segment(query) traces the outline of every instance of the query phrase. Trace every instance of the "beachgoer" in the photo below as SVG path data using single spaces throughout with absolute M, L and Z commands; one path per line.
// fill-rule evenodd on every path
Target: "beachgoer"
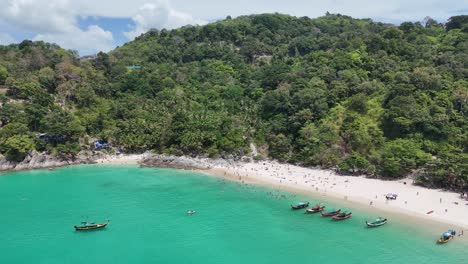
M 440 203 L 442 203 L 442 198 L 440 198 Z

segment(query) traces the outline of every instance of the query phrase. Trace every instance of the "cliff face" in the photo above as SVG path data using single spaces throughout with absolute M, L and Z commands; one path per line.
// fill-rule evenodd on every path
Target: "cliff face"
M 16 171 L 25 170 L 46 168 L 59 167 L 63 166 L 80 164 L 85 163 L 93 163 L 93 158 L 85 153 L 81 153 L 78 157 L 71 159 L 65 159 L 44 153 L 33 151 L 26 157 L 23 161 L 19 162 L 8 161 L 4 156 L 0 154 L 0 171 Z

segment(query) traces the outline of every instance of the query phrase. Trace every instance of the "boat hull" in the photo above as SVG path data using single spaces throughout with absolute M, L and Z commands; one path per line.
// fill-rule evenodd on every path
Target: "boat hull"
M 339 215 L 332 216 L 332 220 L 340 221 L 341 220 L 345 220 L 351 218 L 351 213 L 347 214 L 343 216 L 339 216 Z
M 438 244 L 444 244 L 448 242 L 454 238 L 456 234 L 457 233 L 453 230 L 449 230 L 449 231 L 443 234 L 437 241 Z
M 340 210 L 336 210 L 338 211 L 331 212 L 321 213 L 322 217 L 327 217 L 334 216 L 340 213 L 342 211 Z
M 316 207 L 308 209 L 305 210 L 305 213 L 310 214 L 319 213 L 317 212 L 322 212 L 324 210 L 325 206 L 321 206 L 323 207 L 316 208 Z
M 297 210 L 307 208 L 309 205 L 309 203 L 304 203 L 306 204 L 294 205 L 296 206 L 291 205 L 291 209 L 293 210 Z
M 447 239 L 443 239 L 441 238 L 437 240 L 437 244 L 444 244 L 448 242 L 453 239 L 453 236 L 451 236 L 451 237 Z
M 385 219 L 380 222 L 367 222 L 366 220 L 366 225 L 369 227 L 378 227 L 386 224 L 387 223 L 387 219 Z
M 87 226 L 74 226 L 75 230 L 78 231 L 85 231 L 101 229 L 106 227 L 108 223 L 101 223 L 103 224 L 99 224 Z

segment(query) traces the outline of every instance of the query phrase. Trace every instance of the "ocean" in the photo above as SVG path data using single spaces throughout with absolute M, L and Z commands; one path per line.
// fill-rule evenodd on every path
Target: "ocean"
M 147 168 L 133 166 L 84 165 L 47 170 L 39 170 L 0 174 L 0 221 L 2 227 L 0 233 L 0 263 L 94 264 L 113 263 L 266 263 L 367 263 L 425 263 L 468 263 L 468 251 L 467 246 L 456 239 L 444 245 L 434 244 L 439 235 L 425 230 L 423 226 L 414 226 L 390 219 L 388 224 L 379 228 L 369 229 L 365 227 L 365 219 L 375 219 L 377 215 L 346 206 L 324 202 L 328 209 L 337 208 L 352 210 L 353 218 L 343 221 L 335 222 L 318 214 L 306 215 L 303 210 L 293 211 L 289 205 L 302 201 L 318 202 L 314 198 L 259 186 L 230 182 L 222 179 L 182 170 Z M 111 223 L 103 230 L 79 232 L 72 227 L 84 221 L 104 222 L 109 219 Z M 194 215 L 186 215 L 187 210 L 197 210 Z

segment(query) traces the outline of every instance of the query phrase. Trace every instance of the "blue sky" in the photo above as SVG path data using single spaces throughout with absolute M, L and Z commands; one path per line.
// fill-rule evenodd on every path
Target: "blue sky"
M 40 40 L 57 43 L 64 48 L 78 50 L 81 55 L 93 54 L 99 51 L 108 51 L 130 40 L 152 28 L 175 28 L 190 24 L 197 24 L 202 25 L 230 15 L 234 17 L 241 15 L 276 12 L 298 16 L 307 16 L 312 18 L 321 16 L 327 12 L 343 14 L 358 18 L 371 18 L 377 21 L 399 24 L 404 21 L 420 21 L 429 16 L 441 22 L 445 22 L 450 16 L 468 14 L 468 0 L 287 0 L 239 0 L 233 1 L 213 0 L 57 0 L 0 0 L 0 45 L 20 42 L 25 39 Z
M 131 30 L 132 26 L 134 26 L 134 23 L 131 18 L 123 18 L 101 17 L 93 16 L 91 17 L 79 18 L 78 25 L 83 30 L 87 28 L 92 25 L 96 25 L 100 26 L 104 30 L 112 32 L 116 46 L 120 46 L 129 40 L 124 34 L 125 31 Z

